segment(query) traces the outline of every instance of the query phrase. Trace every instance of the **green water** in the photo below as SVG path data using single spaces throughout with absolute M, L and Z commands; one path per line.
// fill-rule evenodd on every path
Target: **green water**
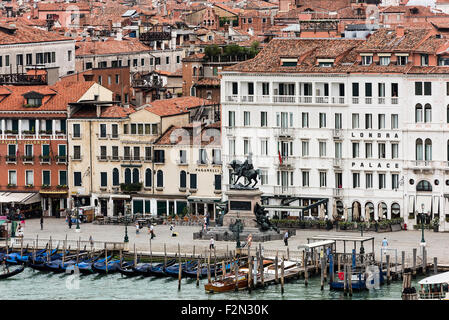
M 197 288 L 195 279 L 182 279 L 182 286 L 179 292 L 177 279 L 171 278 L 138 277 L 134 278 L 123 277 L 119 274 L 79 276 L 79 281 L 68 281 L 75 278 L 68 275 L 41 272 L 26 268 L 22 273 L 8 279 L 0 280 L 0 300 L 7 300 L 11 299 L 28 300 L 85 299 L 89 300 L 100 299 L 140 300 L 138 299 L 159 300 L 177 299 L 202 300 L 244 299 L 255 300 L 275 300 L 282 299 L 291 300 L 295 299 L 306 300 L 400 300 L 402 281 L 395 281 L 388 285 L 381 286 L 379 290 L 375 290 L 358 293 L 354 292 L 352 297 L 345 297 L 342 292 L 330 291 L 327 285 L 323 291 L 320 290 L 320 278 L 316 277 L 309 279 L 309 286 L 305 287 L 303 279 L 295 280 L 285 283 L 284 294 L 281 295 L 281 285 L 271 285 L 263 289 L 254 290 L 251 294 L 246 291 L 211 294 L 204 292 L 205 279 L 201 281 Z M 422 278 L 417 277 L 412 284 L 417 288 L 416 283 Z M 75 288 L 77 283 L 80 288 Z

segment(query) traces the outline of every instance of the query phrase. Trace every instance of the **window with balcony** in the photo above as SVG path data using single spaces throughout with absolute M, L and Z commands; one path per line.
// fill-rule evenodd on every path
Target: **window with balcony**
M 139 169 L 135 168 L 132 171 L 132 183 L 135 184 L 139 183 L 140 179 L 139 178 L 140 176 Z
M 263 82 L 262 85 L 262 94 L 263 96 L 267 96 L 270 95 L 269 87 L 269 83 L 267 82 Z
M 100 138 L 106 138 L 107 135 L 106 130 L 106 124 L 100 124 Z
M 126 168 L 125 171 L 124 175 L 125 183 L 126 184 L 131 184 L 132 179 L 131 176 L 131 170 L 130 168 Z
M 424 154 L 426 162 L 427 161 L 431 161 L 432 159 L 432 143 L 431 139 L 426 139 L 425 142 L 425 154 Z
M 26 161 L 32 161 L 33 159 L 33 145 L 25 145 L 25 154 L 23 160 Z
M 422 139 L 418 138 L 415 143 L 415 159 L 418 161 L 423 160 L 423 143 Z

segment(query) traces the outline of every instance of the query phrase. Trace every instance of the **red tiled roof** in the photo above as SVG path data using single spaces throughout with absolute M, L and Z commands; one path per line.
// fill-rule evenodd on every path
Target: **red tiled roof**
M 79 11 L 90 11 L 90 9 L 88 5 L 83 3 L 77 2 L 76 4 L 72 3 L 38 3 L 37 7 L 38 11 L 64 11 L 72 9 L 73 11 L 76 7 Z
M 125 53 L 138 52 L 145 52 L 150 50 L 150 48 L 146 46 L 139 41 L 138 40 L 124 39 L 120 41 L 113 39 L 109 39 L 106 41 L 82 41 L 76 42 L 76 56 L 98 55 L 103 54 Z
M 184 126 L 170 126 L 155 142 L 156 145 L 186 145 L 217 146 L 221 145 L 221 122 L 216 122 L 206 126 L 203 122 L 200 126 L 191 124 Z M 194 134 L 193 131 L 196 130 L 201 130 L 201 134 Z M 217 129 L 219 133 L 217 137 L 217 130 L 212 130 L 213 132 L 207 129 Z
M 129 114 L 135 112 L 134 108 L 130 107 L 131 108 L 126 108 L 116 105 L 111 106 L 101 106 L 101 113 L 99 118 L 116 118 L 118 119 L 123 118 L 127 118 Z M 81 108 L 71 115 L 71 118 L 97 118 L 96 108 L 90 106 L 83 108 Z
M 0 30 L 0 45 L 7 45 L 14 44 L 27 43 L 50 42 L 55 41 L 74 40 L 72 39 L 58 34 L 53 32 L 46 31 L 26 25 L 22 23 L 15 23 L 15 27 L 12 27 L 11 24 L 6 24 L 0 25 L 9 29 L 12 28 L 16 28 L 15 32 L 11 34 L 3 30 Z
M 145 109 L 160 116 L 166 116 L 187 113 L 189 109 L 197 107 L 204 105 L 210 105 L 214 103 L 210 100 L 204 99 L 196 97 L 188 96 L 183 96 L 185 97 L 180 97 L 169 99 L 152 101 Z
M 68 103 L 78 101 L 95 82 L 77 82 L 61 81 L 52 86 L 45 85 L 39 86 L 13 86 L 9 85 L 5 86 L 0 86 L 0 111 L 26 111 L 30 112 L 37 111 L 66 111 Z M 24 107 L 26 101 L 23 95 L 32 91 L 36 92 L 44 96 L 40 107 L 32 108 Z

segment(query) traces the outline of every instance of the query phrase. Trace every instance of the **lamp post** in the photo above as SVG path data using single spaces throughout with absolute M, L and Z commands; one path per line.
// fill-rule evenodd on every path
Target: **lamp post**
M 420 214 L 420 218 L 422 233 L 422 237 L 420 245 L 423 246 L 425 246 L 426 245 L 424 237 L 424 226 L 425 218 L 424 207 L 424 203 L 422 203 L 421 206 L 422 212 Z
M 128 243 L 129 242 L 127 230 L 128 222 L 129 213 L 130 209 L 130 205 L 128 202 L 126 205 L 125 222 L 125 230 L 124 243 Z
M 75 202 L 76 212 L 76 230 L 74 230 L 78 233 L 80 232 L 79 217 L 79 211 L 80 203 L 79 198 L 76 198 Z

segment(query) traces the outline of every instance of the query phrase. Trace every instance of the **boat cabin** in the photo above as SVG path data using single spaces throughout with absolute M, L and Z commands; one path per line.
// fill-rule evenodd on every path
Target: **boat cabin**
M 449 272 L 444 272 L 446 273 L 437 274 L 426 278 L 418 282 L 421 287 L 419 291 L 419 300 L 449 300 Z

